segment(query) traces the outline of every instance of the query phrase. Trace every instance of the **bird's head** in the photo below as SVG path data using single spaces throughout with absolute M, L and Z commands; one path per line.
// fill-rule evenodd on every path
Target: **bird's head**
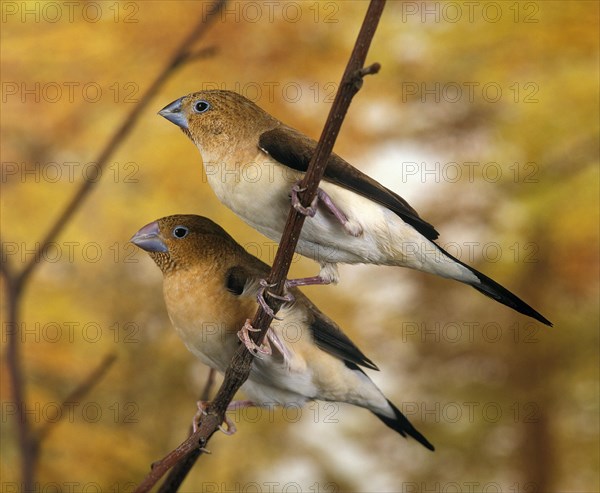
M 223 90 L 208 90 L 189 94 L 174 101 L 162 109 L 159 114 L 181 128 L 199 148 L 210 152 L 213 148 L 225 146 L 234 147 L 241 142 L 251 141 L 261 133 L 278 125 L 278 121 L 247 98 L 235 92 Z
M 195 215 L 174 215 L 159 219 L 141 228 L 130 240 L 134 244 L 148 253 L 162 271 L 165 276 L 180 270 L 191 270 L 196 268 L 209 269 L 220 264 L 227 263 L 239 256 L 241 247 L 219 226 L 208 218 Z

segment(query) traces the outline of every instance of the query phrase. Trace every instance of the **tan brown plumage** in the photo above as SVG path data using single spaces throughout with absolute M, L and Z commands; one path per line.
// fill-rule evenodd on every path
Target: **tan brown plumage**
M 206 218 L 190 215 L 178 215 L 162 218 L 140 229 L 130 241 L 147 251 L 162 271 L 164 278 L 163 291 L 170 319 L 189 350 L 209 366 L 221 372 L 225 371 L 240 343 L 237 334 L 247 319 L 252 318 L 257 308 L 257 296 L 261 280 L 268 276 L 269 267 L 246 251 L 218 225 Z M 377 369 L 373 362 L 362 353 L 332 320 L 327 317 L 305 296 L 298 289 L 291 289 L 296 301 L 284 305 L 277 314 L 280 320 L 274 320 L 270 327 L 275 344 L 271 354 L 254 358 L 250 378 L 241 388 L 256 405 L 264 406 L 293 404 L 302 405 L 311 399 L 345 402 L 369 409 L 388 426 L 404 436 L 409 435 L 433 451 L 432 445 L 412 426 L 404 415 L 386 398 L 359 366 Z
M 514 294 L 490 278 L 454 257 L 435 243 L 439 233 L 427 222 L 400 196 L 353 167 L 336 154 L 332 154 L 319 189 L 320 198 L 315 215 L 305 222 L 296 251 L 321 263 L 320 277 L 295 282 L 295 285 L 338 282 L 337 263 L 367 263 L 408 267 L 465 283 L 506 306 L 551 326 L 546 318 Z M 223 203 L 250 225 L 271 239 L 279 242 L 286 221 L 293 184 L 301 179 L 316 148 L 316 141 L 285 125 L 244 97 L 234 92 L 216 90 L 197 92 L 178 99 L 161 110 L 160 114 L 177 125 L 187 134 L 200 150 L 209 184 Z

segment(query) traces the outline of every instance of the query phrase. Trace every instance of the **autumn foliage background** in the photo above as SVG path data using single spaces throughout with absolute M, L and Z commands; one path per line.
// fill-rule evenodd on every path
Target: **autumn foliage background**
M 341 284 L 304 290 L 382 369 L 370 376 L 438 448 L 433 454 L 395 435 L 365 410 L 329 403 L 275 411 L 246 410 L 233 416 L 240 431 L 230 438 L 218 433 L 184 485 L 185 491 L 221 491 L 254 486 L 292 491 L 445 491 L 457 485 L 464 491 L 595 491 L 599 490 L 598 199 L 598 6 L 597 2 L 389 2 L 367 60 L 383 64 L 380 74 L 366 79 L 343 125 L 336 152 L 407 199 L 441 233 L 440 244 L 517 293 L 555 323 L 555 328 L 543 327 L 461 285 L 403 269 L 357 266 L 341 267 Z M 87 201 L 39 265 L 23 299 L 21 341 L 29 417 L 37 427 L 56 419 L 56 406 L 106 354 L 116 353 L 117 361 L 103 379 L 56 424 L 42 446 L 38 485 L 96 485 L 104 491 L 127 491 L 144 476 L 150 465 L 184 439 L 208 370 L 191 356 L 172 330 L 163 304 L 160 273 L 147 257 L 127 242 L 134 232 L 153 219 L 175 213 L 197 213 L 217 221 L 254 254 L 271 263 L 277 246 L 248 227 L 217 201 L 207 182 L 197 149 L 176 128 L 155 114 L 163 106 L 188 92 L 214 87 L 239 91 L 287 123 L 317 139 L 366 8 L 366 2 L 232 2 L 197 48 L 214 47 L 214 54 L 188 63 L 171 77 L 102 174 Z M 2 2 L 1 35 L 2 261 L 16 268 L 23 264 L 85 176 L 97 172 L 92 160 L 198 17 L 207 11 L 207 2 L 154 2 Z M 1 380 L 1 491 L 14 491 L 19 482 L 14 411 L 4 361 Z M 317 273 L 317 264 L 297 258 L 291 277 Z M 9 327 L 2 321 L 3 355 Z

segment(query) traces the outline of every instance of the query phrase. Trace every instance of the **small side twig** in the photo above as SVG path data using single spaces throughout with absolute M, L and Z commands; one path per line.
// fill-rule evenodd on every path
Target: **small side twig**
M 359 91 L 363 75 L 375 73 L 380 69 L 379 63 L 364 68 L 366 56 L 384 7 L 386 0 L 371 0 L 364 20 L 316 149 L 300 187 L 306 190 L 300 196 L 303 207 L 309 205 L 315 196 L 329 157 L 353 96 Z M 205 446 L 223 420 L 227 408 L 237 391 L 249 376 L 253 355 L 241 344 L 226 371 L 224 381 L 209 409 L 208 414 L 202 420 L 198 430 L 177 448 L 163 459 L 153 464 L 153 469 L 137 488 L 136 493 L 148 492 L 167 470 L 193 450 Z M 287 276 L 305 218 L 306 217 L 291 207 L 271 272 L 267 280 L 275 294 L 282 294 L 284 282 Z M 262 341 L 273 318 L 260 307 L 251 323 L 258 331 L 250 335 L 258 345 Z M 270 297 L 267 302 L 276 313 L 282 301 Z

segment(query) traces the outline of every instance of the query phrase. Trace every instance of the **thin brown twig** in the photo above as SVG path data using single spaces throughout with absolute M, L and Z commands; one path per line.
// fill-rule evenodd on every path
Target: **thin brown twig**
M 8 252 L 5 251 L 5 243 L 0 235 L 0 247 L 1 255 L 0 270 L 0 274 L 5 280 L 9 284 L 14 283 L 15 276 L 14 272 L 14 268 L 10 264 Z
M 208 12 L 181 43 L 164 68 L 158 75 L 109 140 L 99 154 L 98 158 L 94 161 L 99 171 L 106 165 L 109 159 L 133 129 L 137 121 L 150 102 L 165 82 L 180 65 L 185 62 L 192 56 L 198 56 L 202 51 L 196 53 L 190 52 L 191 48 L 204 33 L 211 24 L 208 20 L 214 20 L 226 2 L 225 0 L 217 0 L 211 7 Z M 34 268 L 40 261 L 43 255 L 54 240 L 62 231 L 75 212 L 79 209 L 82 203 L 98 180 L 93 177 L 85 180 L 79 189 L 47 233 L 34 255 L 19 276 L 19 283 L 26 282 Z
M 54 222 L 44 237 L 32 258 L 18 274 L 3 259 L 0 274 L 6 281 L 7 315 L 7 369 L 13 399 L 17 408 L 16 412 L 21 462 L 21 486 L 24 492 L 32 490 L 34 485 L 34 468 L 39 447 L 32 435 L 31 426 L 24 411 L 26 395 L 19 345 L 20 336 L 19 317 L 20 306 L 25 286 L 51 244 L 61 233 L 89 195 L 98 180 L 86 179 Z M 162 86 L 179 66 L 193 58 L 208 56 L 209 50 L 191 51 L 194 45 L 212 24 L 226 3 L 226 0 L 215 0 L 189 34 L 180 44 L 161 72 L 151 84 L 139 101 L 124 118 L 123 122 L 108 141 L 95 161 L 98 168 L 102 169 L 117 149 L 124 141 L 134 127 L 142 113 Z M 2 254 L 6 253 L 2 244 Z
M 77 402 L 95 386 L 104 376 L 117 359 L 116 353 L 109 353 L 102 359 L 95 369 L 93 369 L 85 379 L 63 400 L 58 409 L 57 414 L 57 418 L 45 423 L 34 433 L 34 441 L 37 448 L 40 444 L 50 431 L 53 426 L 65 416 L 68 414 L 65 411 L 68 405 Z
M 195 60 L 208 58 L 214 56 L 218 50 L 216 46 L 210 46 L 198 50 L 194 52 L 189 53 L 187 58 L 187 62 L 195 61 Z
M 309 205 L 315 196 L 334 144 L 351 101 L 360 88 L 363 75 L 375 73 L 380 69 L 379 63 L 364 68 L 366 56 L 384 7 L 386 0 L 371 0 L 362 26 L 316 149 L 300 187 L 305 189 L 301 198 L 303 205 Z M 249 376 L 253 355 L 241 344 L 226 371 L 224 381 L 209 409 L 208 415 L 203 418 L 197 431 L 178 447 L 164 458 L 154 464 L 151 472 L 136 489 L 136 493 L 148 492 L 167 470 L 193 450 L 205 446 L 223 420 L 226 410 L 234 395 Z M 300 234 L 305 216 L 291 207 L 273 266 L 267 282 L 275 286 L 272 291 L 276 294 L 281 294 Z M 260 307 L 251 324 L 260 331 L 250 335 L 256 343 L 260 344 L 273 318 Z M 276 313 L 281 302 L 270 297 L 268 303 Z
M 167 493 L 176 492 L 181 485 L 200 456 L 205 451 L 201 448 L 197 447 L 191 451 L 170 470 L 165 480 L 156 493 Z M 209 400 L 215 381 L 216 371 L 211 368 L 204 388 L 200 395 L 200 401 L 206 402 Z M 193 434 L 193 428 L 190 426 L 188 437 Z
M 25 409 L 26 393 L 19 349 L 21 343 L 20 338 L 21 331 L 19 325 L 20 295 L 15 276 L 9 270 L 7 262 L 2 262 L 2 271 L 5 281 L 6 297 L 7 301 L 6 320 L 4 328 L 7 340 L 6 357 L 7 371 L 11 389 L 11 396 L 16 407 L 17 434 L 21 461 L 20 465 L 23 491 L 30 491 L 33 486 L 33 477 L 35 462 L 35 449 L 31 435 L 31 430 Z

